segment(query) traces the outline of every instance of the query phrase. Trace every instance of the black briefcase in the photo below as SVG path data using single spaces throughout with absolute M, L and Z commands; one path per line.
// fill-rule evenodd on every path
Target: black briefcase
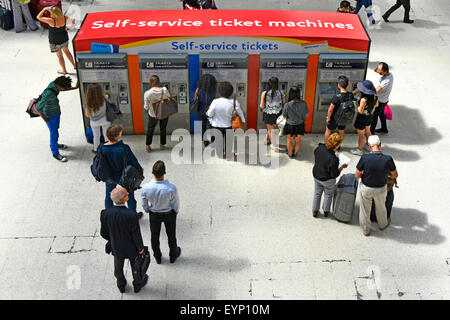
M 137 281 L 141 281 L 145 276 L 150 264 L 150 254 L 147 246 L 144 246 L 144 253 L 141 254 L 136 257 L 133 266 L 133 271 L 134 279 Z

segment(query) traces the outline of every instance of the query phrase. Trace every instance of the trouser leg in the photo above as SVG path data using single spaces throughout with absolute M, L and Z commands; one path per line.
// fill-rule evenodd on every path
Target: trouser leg
M 384 113 L 387 103 L 380 103 L 378 108 L 376 109 L 379 109 L 378 116 L 380 119 L 381 127 L 380 129 L 385 132 L 389 131 L 387 130 L 386 117 Z
M 383 188 L 379 188 L 381 189 L 373 193 L 373 198 L 375 205 L 375 212 L 378 224 L 380 229 L 382 229 L 386 227 L 388 223 L 387 220 L 386 199 L 387 193 L 386 186 Z
M 155 214 L 150 213 L 150 222 L 151 240 L 151 244 L 153 252 L 153 255 L 158 258 L 160 258 L 161 257 L 160 244 L 159 240 L 161 227 L 161 221 L 159 217 Z
M 137 205 L 137 201 L 135 200 L 134 191 L 133 192 L 129 192 L 129 200 L 127 202 L 128 208 L 136 212 Z
M 126 283 L 126 279 L 123 272 L 124 263 L 124 259 L 120 259 L 116 257 L 114 257 L 114 274 L 117 280 L 117 285 L 120 286 L 124 286 Z
M 395 5 L 394 5 L 383 15 L 387 18 L 396 10 L 402 6 L 402 4 L 401 0 L 397 0 Z
M 112 207 L 113 207 L 113 201 L 112 201 L 110 196 L 112 191 L 116 186 L 117 185 L 115 182 L 111 181 L 108 181 L 105 183 L 106 187 L 105 204 L 105 209 Z
M 56 116 L 47 116 L 50 120 L 51 121 L 45 123 L 49 129 L 50 133 L 50 148 L 53 155 L 55 155 L 59 154 L 58 142 L 59 136 L 59 131 L 60 115 Z
M 394 194 L 393 190 L 387 192 L 386 203 L 386 205 L 387 217 L 390 218 L 393 205 L 394 198 Z
M 148 121 L 146 139 L 146 145 L 150 146 L 152 143 L 153 135 L 154 133 L 154 129 L 158 121 L 157 119 L 149 116 Z
M 94 125 L 94 127 L 91 123 L 91 127 L 93 134 L 93 149 L 95 152 L 100 144 L 100 137 L 101 135 L 100 130 L 101 126 L 98 126 Z
M 360 182 L 357 194 L 359 201 L 360 206 L 359 221 L 361 228 L 362 229 L 364 233 L 369 234 L 371 229 L 370 212 L 373 197 L 372 196 L 366 187 L 361 183 Z
M 326 212 L 330 212 L 330 210 L 335 189 L 336 180 L 335 179 L 332 179 L 328 180 L 323 183 L 324 187 L 324 194 L 323 211 Z
M 30 12 L 28 4 L 23 4 L 25 5 L 21 5 L 21 8 L 26 21 L 26 23 L 31 30 L 37 30 L 38 28 Z
M 167 119 L 163 119 L 159 120 L 160 132 L 160 143 L 161 145 L 165 145 L 166 143 L 166 130 L 169 118 L 165 118 Z
M 375 135 L 375 130 L 378 122 L 378 118 L 381 111 L 381 102 L 380 105 L 374 109 L 373 114 L 372 122 L 371 123 L 370 130 L 373 136 L 374 133 Z
M 135 274 L 132 272 L 133 277 L 133 281 L 132 283 L 134 287 L 141 285 L 141 284 L 143 281 L 143 279 L 139 280 L 137 280 Z M 136 257 L 135 257 L 128 259 L 129 261 L 131 270 L 133 271 L 134 269 L 135 268 L 134 264 Z
M 410 18 L 410 11 L 411 7 L 410 4 L 410 0 L 402 0 L 402 3 L 405 10 L 404 15 L 404 20 L 409 20 Z
M 230 129 L 232 128 L 228 128 L 224 130 L 224 135 L 225 139 L 224 144 L 225 148 L 224 152 L 225 158 L 230 159 L 234 158 L 233 157 L 233 153 L 234 137 L 234 130 Z
M 177 255 L 177 249 L 176 228 L 176 214 L 174 213 L 170 213 L 164 218 L 164 222 L 167 236 L 168 238 L 168 244 L 170 249 L 169 256 L 174 259 Z
M 15 32 L 21 32 L 25 30 L 26 30 L 26 25 L 24 25 L 22 18 L 22 14 L 21 5 L 16 1 L 18 0 L 12 0 L 12 9 L 13 13 L 14 25 Z
M 207 116 L 203 115 L 201 115 L 200 118 L 202 122 L 202 141 L 207 141 L 206 136 L 205 138 L 205 133 L 207 129 L 208 125 L 208 121 L 209 123 Z
M 314 179 L 314 195 L 312 209 L 314 211 L 319 211 L 322 194 L 324 190 L 324 186 L 322 184 L 320 180 Z

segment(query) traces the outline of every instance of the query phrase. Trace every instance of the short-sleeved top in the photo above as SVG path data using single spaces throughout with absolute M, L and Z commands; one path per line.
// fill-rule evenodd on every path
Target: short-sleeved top
M 152 102 L 160 101 L 161 99 L 162 93 L 164 99 L 166 99 L 171 95 L 166 87 L 152 87 L 151 89 L 147 90 L 144 94 L 144 109 L 148 111 L 149 116 L 154 118 L 155 116 L 153 108 Z
M 210 119 L 210 122 L 213 127 L 220 128 L 228 128 L 232 126 L 232 118 L 235 113 L 234 110 L 234 99 L 229 99 L 221 97 L 221 98 L 214 99 L 209 108 L 206 114 Z M 239 101 L 236 100 L 236 114 L 240 116 L 241 120 L 245 123 L 245 116 L 240 106 Z
M 343 102 L 348 101 L 352 101 L 353 99 L 353 94 L 350 92 L 339 92 L 341 93 L 334 95 L 330 103 L 334 105 L 334 107 L 333 112 L 331 118 L 334 118 L 337 111 L 340 107 Z
M 381 92 L 379 93 L 378 94 L 379 101 L 382 103 L 387 103 L 389 100 L 389 96 L 391 92 L 393 85 L 393 76 L 390 72 L 390 75 L 382 76 L 380 80 L 379 87 L 383 88 Z
M 40 111 L 44 113 L 44 115 L 49 116 L 56 116 L 60 114 L 61 114 L 61 112 L 58 97 L 57 97 L 60 91 L 58 90 L 54 84 L 54 82 L 52 82 L 48 85 L 47 89 L 53 89 L 51 90 L 45 90 L 42 95 L 41 99 L 36 109 L 38 111 Z M 56 94 L 54 93 L 57 92 Z
M 198 102 L 198 113 L 204 115 L 208 109 L 212 102 L 215 98 L 215 92 L 207 93 L 204 91 L 200 89 L 199 90 L 197 94 Z
M 374 188 L 381 188 L 387 184 L 387 178 L 388 174 L 396 169 L 395 163 L 390 155 L 384 155 L 381 151 L 377 151 L 367 154 L 363 155 L 360 159 L 356 167 L 358 170 L 363 172 L 362 179 L 362 183 L 366 186 Z
M 365 98 L 360 99 L 357 103 L 359 109 L 360 103 L 361 105 L 361 100 L 365 99 L 364 100 L 366 101 L 366 104 L 364 108 L 363 114 L 367 116 L 369 116 L 373 115 L 374 110 L 376 106 L 377 100 L 376 96 L 372 103 L 370 103 L 368 99 Z
M 268 114 L 278 114 L 282 111 L 283 105 L 283 95 L 282 91 L 278 90 L 275 93 L 273 99 L 272 98 L 272 90 L 270 90 L 264 92 L 265 98 L 265 105 L 263 111 L 264 112 Z
M 299 101 L 292 102 L 294 101 L 292 101 L 285 104 L 283 108 L 283 112 L 282 115 L 287 118 L 286 123 L 290 125 L 298 125 L 304 123 L 307 115 L 309 114 L 309 110 L 305 101 L 301 100 Z
M 106 116 L 106 103 L 102 103 L 104 104 L 95 112 L 94 112 L 90 110 L 90 114 L 89 117 L 91 121 L 97 121 L 101 119 L 105 116 Z

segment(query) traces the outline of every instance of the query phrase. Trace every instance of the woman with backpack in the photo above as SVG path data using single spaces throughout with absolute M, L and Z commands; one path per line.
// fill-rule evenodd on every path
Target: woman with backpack
M 194 100 L 198 100 L 198 115 L 202 123 L 202 136 L 203 142 L 205 147 L 209 145 L 210 143 L 204 136 L 205 133 L 209 124 L 209 119 L 206 114 L 213 100 L 218 97 L 217 92 L 217 80 L 213 75 L 209 74 L 203 74 L 198 81 L 196 90 Z
M 309 113 L 307 105 L 305 101 L 301 99 L 300 89 L 297 85 L 289 90 L 288 100 L 289 102 L 284 105 L 282 114 L 285 119 L 286 117 L 286 123 L 284 129 L 284 133 L 287 137 L 287 153 L 290 159 L 294 159 L 300 149 L 301 137 L 305 132 L 305 123 L 306 117 Z M 295 150 L 294 147 L 294 142 L 295 144 Z
M 93 134 L 93 152 L 96 153 L 97 149 L 100 144 L 101 134 L 101 129 L 105 134 L 107 129 L 112 123 L 107 120 L 106 111 L 106 102 L 104 94 L 102 87 L 98 84 L 90 84 L 87 89 L 85 101 L 85 116 L 90 119 L 90 126 L 92 130 Z
M 279 85 L 279 81 L 277 77 L 271 77 L 268 81 L 268 90 L 263 92 L 261 96 L 260 108 L 263 112 L 263 121 L 267 127 L 267 131 L 266 144 L 271 145 L 272 151 L 277 151 L 277 147 L 274 140 L 272 142 L 272 130 L 276 129 L 277 127 L 276 123 L 277 119 L 281 114 L 285 100 L 285 93 L 279 90 L 278 89 Z
M 367 139 L 371 134 L 370 128 L 372 121 L 373 117 L 373 113 L 376 107 L 378 107 L 378 101 L 376 95 L 376 90 L 373 84 L 370 80 L 366 80 L 357 84 L 357 89 L 354 93 L 360 92 L 361 94 L 360 98 L 357 101 L 357 107 L 358 113 L 356 117 L 354 125 L 357 130 L 358 138 L 358 148 L 350 150 L 350 153 L 361 156 L 364 145 L 366 142 L 365 135 Z

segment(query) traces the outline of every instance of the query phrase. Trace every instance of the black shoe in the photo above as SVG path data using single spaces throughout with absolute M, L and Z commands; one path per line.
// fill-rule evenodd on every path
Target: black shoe
M 375 133 L 383 135 L 388 135 L 388 131 L 387 130 L 379 129 L 375 129 Z
M 414 20 L 407 19 L 409 20 L 403 20 L 404 23 L 410 24 L 414 23 Z
M 324 217 L 328 217 L 330 212 L 328 212 L 324 211 Z
M 157 264 L 161 264 L 161 256 L 157 257 L 158 256 L 154 256 L 155 260 Z
M 383 15 L 382 16 L 383 20 L 388 23 L 389 21 L 387 16 Z
M 313 211 L 313 217 L 315 218 L 319 217 L 318 216 L 319 211 Z
M 124 293 L 125 291 L 125 285 L 121 286 L 118 286 L 118 288 L 120 292 L 120 293 Z
M 68 146 L 64 144 L 58 144 L 58 148 L 60 149 L 64 149 L 63 150 L 68 148 Z
M 177 251 L 177 256 L 173 258 L 174 257 L 170 257 L 170 263 L 174 263 L 181 254 L 181 248 L 179 247 L 177 247 L 178 253 Z
M 143 212 L 137 212 L 138 219 L 141 219 L 143 216 Z
M 134 286 L 134 292 L 137 293 L 147 284 L 148 279 L 148 275 L 145 275 L 143 282 L 139 285 L 138 286 Z
M 61 162 L 67 162 L 67 158 L 66 158 L 60 154 L 56 154 L 58 155 L 53 155 L 53 157 L 57 160 Z

